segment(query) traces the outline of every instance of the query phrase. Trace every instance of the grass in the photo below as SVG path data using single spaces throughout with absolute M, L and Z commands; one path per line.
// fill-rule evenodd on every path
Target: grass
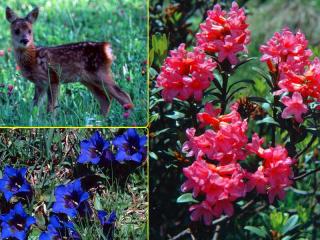
M 41 232 L 40 228 L 45 228 L 45 219 L 49 216 L 54 198 L 53 192 L 55 187 L 61 184 L 65 184 L 79 177 L 79 175 L 87 173 L 87 171 L 80 171 L 78 166 L 74 165 L 79 154 L 79 141 L 90 138 L 94 130 L 89 129 L 6 129 L 0 132 L 0 179 L 4 167 L 8 164 L 17 168 L 24 167 L 28 167 L 27 179 L 31 182 L 34 189 L 33 199 L 28 212 L 37 218 L 37 225 L 32 227 L 32 231 L 28 239 L 38 239 Z M 115 210 L 117 215 L 115 235 L 115 239 L 146 239 L 147 229 L 147 183 L 146 168 L 145 165 L 132 171 L 128 177 L 118 180 L 123 176 L 116 176 L 109 173 L 96 166 L 91 166 L 90 170 L 96 175 L 100 176 L 106 181 L 101 183 L 98 190 L 92 190 L 93 203 L 95 208 L 110 211 Z M 94 222 L 83 222 L 76 227 L 83 240 L 102 239 L 101 228 L 97 220 Z M 99 132 L 107 139 L 122 131 L 118 129 L 103 129 Z M 142 130 L 138 130 L 140 135 L 146 133 Z
M 136 126 L 145 126 L 147 122 L 147 78 L 144 65 L 147 58 L 147 17 L 146 0 L 111 0 L 101 1 L 79 0 L 72 1 L 54 0 L 29 0 L 21 1 L 9 0 L 0 2 L 0 49 L 5 50 L 5 56 L 0 57 L 0 126 Z M 24 16 L 36 6 L 40 6 L 40 13 L 37 21 L 34 25 L 35 41 L 37 45 L 51 46 L 83 41 L 111 41 L 116 59 L 112 67 L 115 79 L 122 89 L 128 92 L 132 98 L 135 107 L 131 115 L 127 120 L 123 116 L 123 108 L 118 102 L 113 101 L 109 115 L 105 118 L 99 114 L 99 107 L 97 102 L 84 86 L 79 83 L 63 85 L 60 90 L 59 104 L 55 118 L 46 112 L 46 104 L 42 104 L 39 108 L 32 106 L 32 101 L 34 88 L 32 83 L 22 77 L 16 67 L 13 54 L 6 51 L 11 45 L 9 25 L 5 17 L 5 7 L 10 6 L 20 16 Z M 8 94 L 7 85 L 13 85 L 12 94 Z

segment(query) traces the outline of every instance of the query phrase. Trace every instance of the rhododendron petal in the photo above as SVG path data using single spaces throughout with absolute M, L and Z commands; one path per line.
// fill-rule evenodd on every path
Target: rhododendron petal
M 291 98 L 287 96 L 282 97 L 280 101 L 287 107 L 283 110 L 281 117 L 285 119 L 289 118 L 292 116 L 294 116 L 295 120 L 299 123 L 303 122 L 302 115 L 303 114 L 307 113 L 308 109 L 306 105 L 304 103 L 303 105 L 303 100 L 301 94 L 297 92 L 294 92 L 292 98 Z

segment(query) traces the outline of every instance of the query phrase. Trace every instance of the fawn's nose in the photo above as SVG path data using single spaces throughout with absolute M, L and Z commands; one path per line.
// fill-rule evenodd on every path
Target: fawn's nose
M 23 39 L 19 42 L 25 45 L 28 43 L 28 39 Z

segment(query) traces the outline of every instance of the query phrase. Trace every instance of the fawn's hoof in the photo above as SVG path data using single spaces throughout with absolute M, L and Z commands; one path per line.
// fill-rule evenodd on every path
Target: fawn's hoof
M 123 106 L 125 110 L 128 110 L 133 108 L 135 106 L 131 103 L 127 103 L 129 104 L 124 104 Z

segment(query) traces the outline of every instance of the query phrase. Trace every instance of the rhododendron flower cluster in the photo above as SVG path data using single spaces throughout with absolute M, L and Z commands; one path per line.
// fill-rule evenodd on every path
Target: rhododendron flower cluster
M 213 71 L 218 63 L 213 61 L 214 58 L 206 56 L 206 53 L 213 54 L 217 54 L 217 61 L 222 62 L 226 60 L 233 65 L 238 63 L 237 55 L 239 52 L 246 51 L 246 46 L 250 41 L 250 35 L 244 9 L 240 8 L 236 2 L 232 2 L 232 7 L 229 12 L 223 11 L 218 3 L 212 11 L 208 11 L 208 16 L 205 22 L 200 25 L 201 30 L 197 35 L 197 45 L 192 52 L 188 52 L 185 48 L 185 44 L 181 44 L 178 49 L 170 51 L 170 55 L 165 61 L 157 78 L 156 87 L 163 87 L 162 96 L 165 101 L 172 101 L 174 97 L 182 100 L 186 100 L 192 97 L 197 101 L 201 101 L 204 90 L 208 89 L 212 80 L 214 79 Z
M 205 53 L 198 48 L 194 48 L 193 52 L 188 52 L 185 48 L 185 44 L 181 44 L 178 49 L 170 51 L 170 56 L 166 60 L 157 79 L 157 87 L 163 87 L 162 96 L 167 101 L 172 101 L 174 97 L 182 100 L 186 100 L 194 95 L 195 100 L 199 101 L 202 99 L 203 91 L 210 86 L 210 81 L 214 79 L 213 72 L 217 64 L 207 57 Z
M 271 147 L 268 149 L 262 149 L 260 146 L 257 152 L 256 152 L 259 157 L 263 159 L 263 163 L 257 170 L 257 171 L 249 176 L 249 181 L 248 185 L 249 189 L 255 187 L 258 193 L 263 194 L 268 193 L 269 202 L 272 203 L 277 195 L 279 199 L 283 199 L 285 195 L 284 189 L 292 184 L 293 173 L 291 166 L 294 162 L 288 155 L 287 151 L 284 147 L 280 146 L 276 146 L 275 148 Z M 257 136 L 254 137 L 258 138 Z
M 237 111 L 237 104 L 233 105 L 229 114 L 219 116 L 219 110 L 214 109 L 212 105 L 207 104 L 204 113 L 199 113 L 198 118 L 203 126 L 212 126 L 199 136 L 195 136 L 196 129 L 192 128 L 187 130 L 188 141 L 184 144 L 183 149 L 189 157 L 194 156 L 195 160 L 192 165 L 183 169 L 183 172 L 187 179 L 180 189 L 184 192 L 192 190 L 195 200 L 200 196 L 205 196 L 203 201 L 190 207 L 192 221 L 204 220 L 205 224 L 209 225 L 214 217 L 218 217 L 224 213 L 229 216 L 233 215 L 234 210 L 233 203 L 240 198 L 244 197 L 246 193 L 256 188 L 258 193 L 268 195 L 271 204 L 277 195 L 281 200 L 284 196 L 284 189 L 292 184 L 290 178 L 293 176 L 291 167 L 294 161 L 288 155 L 286 149 L 280 146 L 273 148 L 263 149 L 261 146 L 264 140 L 259 138 L 257 134 L 254 134 L 250 143 L 247 136 L 247 121 L 241 119 L 240 115 Z M 239 161 L 245 160 L 247 156 L 254 154 L 264 160 L 255 173 L 249 172 L 241 166 Z
M 248 25 L 246 22 L 246 17 L 244 9 L 239 7 L 237 3 L 233 1 L 230 11 L 228 12 L 222 10 L 220 5 L 218 4 L 215 5 L 213 10 L 208 12 L 208 16 L 204 23 L 203 22 L 200 26 L 201 31 L 196 35 L 197 41 L 197 46 L 203 49 L 208 53 L 215 54 L 213 53 L 218 53 L 218 61 L 222 62 L 226 59 L 233 65 L 237 64 L 238 60 L 236 54 L 242 51 L 247 51 L 246 46 L 250 41 L 250 32 L 248 29 Z
M 280 101 L 286 106 L 282 114 L 282 118 L 287 118 L 291 115 L 294 116 L 296 121 L 300 123 L 303 122 L 301 115 L 307 113 L 307 104 L 320 100 L 320 62 L 318 58 L 314 58 L 312 62 L 310 58 L 313 52 L 308 48 L 308 42 L 305 37 L 304 34 L 299 31 L 295 34 L 286 28 L 279 32 L 275 33 L 273 37 L 264 45 L 261 46 L 260 50 L 263 54 L 261 61 L 267 62 L 270 72 L 278 72 L 279 77 L 276 81 L 277 87 L 281 89 L 277 91 L 273 94 L 287 94 L 292 95 L 292 99 L 286 96 L 282 97 Z
M 305 72 L 303 74 L 299 74 L 293 71 L 289 71 L 285 73 L 283 78 L 279 82 L 279 86 L 282 90 L 282 92 L 299 92 L 306 99 L 308 99 L 308 102 L 315 101 L 320 101 L 320 60 L 316 57 L 306 68 Z
M 264 53 L 260 60 L 263 62 L 269 62 L 268 66 L 277 65 L 281 72 L 284 73 L 290 71 L 300 74 L 304 72 L 305 67 L 310 63 L 310 56 L 312 55 L 312 51 L 308 47 L 308 42 L 305 37 L 304 34 L 299 31 L 295 34 L 285 27 L 281 32 L 276 32 L 272 38 L 267 41 L 266 45 L 262 45 L 260 48 L 261 53 Z

